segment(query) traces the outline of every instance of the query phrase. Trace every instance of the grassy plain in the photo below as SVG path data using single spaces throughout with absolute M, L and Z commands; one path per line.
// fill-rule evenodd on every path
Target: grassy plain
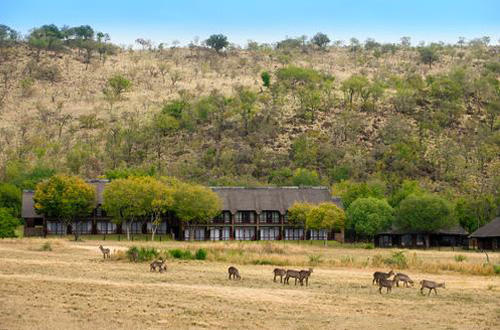
M 484 254 L 475 252 L 439 251 L 407 251 L 408 268 L 403 270 L 417 282 L 423 279 L 445 281 L 447 288 L 438 290 L 438 296 L 421 296 L 417 287 L 407 289 L 395 288 L 391 294 L 380 295 L 376 287 L 371 285 L 372 274 L 376 269 L 388 270 L 388 266 L 382 263 L 376 267 L 377 260 L 388 259 L 395 250 L 363 249 L 301 245 L 290 243 L 218 243 L 85 241 L 76 243 L 63 239 L 0 240 L 0 329 L 188 329 L 275 329 L 279 328 L 298 329 L 498 329 L 500 325 L 500 277 L 496 275 L 471 275 L 476 267 L 484 267 Z M 148 263 L 130 263 L 123 258 L 124 252 L 130 245 L 155 246 L 161 251 L 176 248 L 196 249 L 204 246 L 208 251 L 208 259 L 203 261 L 168 260 L 167 274 L 150 273 Z M 307 268 L 312 259 L 315 264 L 309 287 L 287 286 L 272 281 L 272 271 L 276 264 L 283 264 L 288 268 Z M 238 266 L 242 277 L 242 281 L 228 281 L 226 268 L 230 265 Z M 100 243 L 112 249 L 113 259 L 104 261 L 97 247 Z M 500 253 L 491 253 L 490 261 L 500 262 Z M 460 253 L 467 259 L 458 263 L 454 257 Z M 51 252 L 41 249 L 46 242 L 50 242 Z M 266 259 L 274 265 L 257 265 Z M 455 264 L 464 265 L 459 268 L 439 265 Z

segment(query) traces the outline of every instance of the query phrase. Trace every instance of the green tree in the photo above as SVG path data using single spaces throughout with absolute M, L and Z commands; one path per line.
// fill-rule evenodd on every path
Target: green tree
M 319 205 L 315 206 L 307 213 L 306 220 L 306 224 L 307 228 L 315 230 L 339 230 L 343 229 L 345 224 L 346 216 L 343 210 L 335 204 L 326 202 L 318 204 Z M 327 245 L 327 235 L 324 235 L 325 239 L 324 244 Z
M 151 240 L 154 241 L 155 234 L 157 230 L 157 228 L 161 225 L 163 218 L 168 211 L 173 211 L 173 187 L 168 185 L 163 181 L 152 178 L 148 178 L 148 180 L 144 183 L 148 185 L 146 188 L 148 197 L 147 200 L 150 216 L 151 214 L 152 235 Z
M 425 194 L 425 190 L 420 187 L 419 181 L 415 180 L 404 180 L 399 188 L 389 197 L 388 202 L 393 208 L 397 208 L 404 199 L 410 195 L 414 195 L 418 196 L 424 194 Z
M 8 26 L 1 24 L 0 25 L 0 47 L 5 47 L 13 45 L 14 43 L 18 41 L 19 37 L 19 33 Z
M 382 181 L 374 179 L 376 180 L 370 180 L 366 182 L 356 182 L 348 180 L 337 183 L 333 185 L 332 190 L 333 194 L 342 198 L 343 204 L 347 211 L 353 202 L 359 198 L 363 198 L 372 197 L 379 199 L 384 199 L 386 192 L 386 184 Z
M 251 128 L 254 120 L 258 113 L 257 99 L 257 94 L 251 90 L 241 86 L 235 88 L 236 92 L 236 96 L 234 99 L 234 108 L 241 119 L 243 123 L 243 129 L 244 135 L 248 135 Z
M 460 225 L 470 233 L 473 232 L 493 219 L 497 215 L 498 209 L 498 200 L 492 194 L 483 194 L 485 195 L 460 197 L 455 201 L 454 214 Z
M 429 234 L 430 233 L 442 229 L 448 229 L 455 224 L 455 220 L 452 216 L 452 209 L 449 203 L 444 198 L 429 194 L 424 195 L 410 195 L 403 200 L 400 204 L 395 221 L 396 226 L 400 229 L 421 232 Z M 425 241 L 427 248 L 429 245 L 429 235 L 426 235 L 426 239 Z
M 206 41 L 207 46 L 208 46 L 214 49 L 218 52 L 224 48 L 226 48 L 229 44 L 227 37 L 222 34 L 214 34 L 209 37 Z
M 312 204 L 306 203 L 296 202 L 288 209 L 287 213 L 289 223 L 296 224 L 302 226 L 306 231 L 307 227 L 307 223 L 308 215 L 314 207 Z
M 344 91 L 345 95 L 346 102 L 348 103 L 350 108 L 352 108 L 353 102 L 357 96 L 361 97 L 369 89 L 370 83 L 367 77 L 359 75 L 353 75 L 342 82 L 341 87 L 342 91 Z
M 311 43 L 317 46 L 321 49 L 323 49 L 330 43 L 330 39 L 326 34 L 319 32 L 313 36 L 311 40 Z
M 302 168 L 298 168 L 293 172 L 292 181 L 293 185 L 298 186 L 316 186 L 320 185 L 320 180 L 318 175 L 316 171 Z
M 19 220 L 12 215 L 9 209 L 1 207 L 0 208 L 0 238 L 15 237 L 16 237 L 15 231 L 16 227 L 20 224 Z
M 195 223 L 207 223 L 221 212 L 223 206 L 220 197 L 209 188 L 199 185 L 195 185 L 184 183 L 174 188 L 173 195 L 173 210 L 180 221 L 188 227 L 189 231 L 190 240 L 194 239 L 193 231 Z
M 82 179 L 76 176 L 56 175 L 37 184 L 34 196 L 35 207 L 38 213 L 44 215 L 45 217 L 58 219 L 64 225 L 66 231 L 69 224 L 75 224 L 73 230 L 76 240 L 78 240 L 78 227 L 82 220 L 90 215 L 95 206 L 95 190 L 93 186 L 87 183 Z
M 9 209 L 12 215 L 18 218 L 21 216 L 21 198 L 22 194 L 20 189 L 13 184 L 5 183 L 0 183 L 0 208 Z
M 347 228 L 353 230 L 357 236 L 367 237 L 371 238 L 380 231 L 390 229 L 394 216 L 394 209 L 389 205 L 385 199 L 379 199 L 371 197 L 366 198 L 358 198 L 351 204 L 346 212 L 347 214 Z
M 270 86 L 271 81 L 271 77 L 268 71 L 263 71 L 261 74 L 261 78 L 263 82 L 264 87 L 265 87 L 269 88 Z
M 430 69 L 432 66 L 432 64 L 439 60 L 439 56 L 436 50 L 432 47 L 422 47 L 418 49 L 420 57 L 420 61 L 424 64 L 428 64 Z
M 148 192 L 149 188 L 147 184 L 148 180 L 144 180 L 144 177 L 129 177 L 125 179 L 117 179 L 112 181 L 106 187 L 103 193 L 104 202 L 103 205 L 104 210 L 109 214 L 118 225 L 125 224 L 127 235 L 127 239 L 130 240 L 130 231 L 132 224 L 146 217 L 151 210 L 151 201 L 152 197 Z
M 107 80 L 107 84 L 103 91 L 104 94 L 109 103 L 112 104 L 113 102 L 122 98 L 122 94 L 127 91 L 131 88 L 131 81 L 122 76 L 117 74 Z

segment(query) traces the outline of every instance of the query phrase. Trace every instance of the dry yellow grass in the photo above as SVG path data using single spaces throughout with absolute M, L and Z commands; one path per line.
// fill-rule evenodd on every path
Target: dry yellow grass
M 91 241 L 75 243 L 64 240 L 51 240 L 52 251 L 39 251 L 45 240 L 38 239 L 0 240 L 0 329 L 201 329 L 278 329 L 311 329 L 315 328 L 344 329 L 498 329 L 500 325 L 500 279 L 495 276 L 473 276 L 451 272 L 432 274 L 414 271 L 406 271 L 417 281 L 424 278 L 447 282 L 447 288 L 439 290 L 439 296 L 422 297 L 416 288 L 394 289 L 391 295 L 379 295 L 376 287 L 371 285 L 372 268 L 337 267 L 328 260 L 348 254 L 362 259 L 378 254 L 387 255 L 391 252 L 384 250 L 325 249 L 318 247 L 283 245 L 276 247 L 263 244 L 186 243 L 180 242 L 143 244 L 160 248 L 197 248 L 201 245 L 224 254 L 227 249 L 242 249 L 243 255 L 266 254 L 281 255 L 301 263 L 301 257 L 322 252 L 324 263 L 315 268 L 310 287 L 284 286 L 272 281 L 272 266 L 236 264 L 242 276 L 242 281 L 227 281 L 227 262 L 207 261 L 168 261 L 169 270 L 166 274 L 150 273 L 147 264 L 112 260 L 104 262 L 97 246 L 101 243 L 117 251 L 124 251 L 132 243 Z M 417 251 L 419 258 L 443 262 L 453 257 L 457 252 Z M 481 254 L 467 253 L 469 263 L 482 263 Z M 499 253 L 489 257 L 500 260 Z

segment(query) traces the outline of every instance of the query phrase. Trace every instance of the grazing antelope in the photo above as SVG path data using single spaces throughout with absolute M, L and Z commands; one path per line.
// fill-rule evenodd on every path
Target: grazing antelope
M 391 269 L 389 273 L 380 272 L 376 272 L 373 274 L 373 278 L 372 285 L 374 284 L 378 284 L 381 279 L 387 279 L 395 273 Z
M 109 258 L 110 258 L 110 250 L 109 248 L 105 248 L 101 245 L 100 244 L 99 248 L 103 254 L 103 258 L 105 259 L 106 257 Z
M 290 270 L 290 269 L 286 271 L 286 275 L 284 280 L 283 283 L 284 284 L 289 284 L 289 278 L 294 278 L 295 280 L 295 285 L 297 284 L 297 280 L 301 281 L 299 280 L 301 279 L 301 275 L 300 271 L 294 270 Z
M 274 274 L 274 282 L 276 282 L 276 277 L 279 276 L 280 278 L 280 283 L 283 283 L 283 277 L 286 276 L 286 270 L 281 268 L 275 268 L 273 272 Z
M 437 283 L 433 281 L 425 280 L 421 280 L 423 281 L 420 281 L 421 288 L 420 291 L 422 295 L 424 295 L 423 291 L 425 288 L 429 289 L 429 290 L 428 297 L 433 289 L 436 295 L 437 295 L 436 287 L 437 288 L 445 288 L 445 283 Z
M 396 279 L 396 286 L 399 287 L 399 281 L 403 282 L 403 283 L 405 287 L 409 287 L 409 285 L 414 286 L 414 283 L 408 275 L 401 273 L 397 273 L 394 278 Z
M 231 278 L 241 280 L 241 277 L 239 273 L 238 269 L 232 266 L 228 268 L 229 278 L 231 281 Z
M 384 286 L 387 290 L 386 293 L 392 292 L 392 288 L 397 281 L 397 279 L 395 276 L 392 280 L 381 278 L 380 278 L 378 282 L 379 286 L 379 293 L 382 294 L 382 289 Z
M 161 272 L 166 271 L 166 269 L 165 260 L 161 259 L 160 260 L 156 260 L 151 263 L 150 266 L 150 272 L 155 272 L 157 267 L 159 270 L 160 274 Z
M 301 286 L 303 286 L 303 282 L 305 278 L 306 284 L 307 287 L 308 285 L 308 279 L 311 275 L 313 273 L 313 269 L 311 268 L 307 269 L 309 270 L 301 270 L 300 273 L 300 282 Z

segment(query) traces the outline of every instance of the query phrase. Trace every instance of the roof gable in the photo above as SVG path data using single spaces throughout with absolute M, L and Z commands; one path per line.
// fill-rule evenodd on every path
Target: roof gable
M 470 235 L 469 237 L 473 238 L 492 237 L 500 237 L 500 217 L 497 217 L 490 222 L 481 227 Z

